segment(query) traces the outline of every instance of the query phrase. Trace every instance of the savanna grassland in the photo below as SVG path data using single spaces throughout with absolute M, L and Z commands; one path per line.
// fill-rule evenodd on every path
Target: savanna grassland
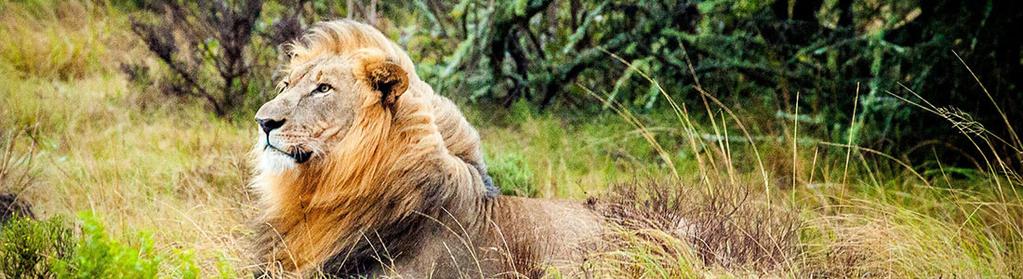
M 591 196 L 606 199 L 660 200 L 665 212 L 679 215 L 696 224 L 692 239 L 678 239 L 663 231 L 620 229 L 613 238 L 621 248 L 603 253 L 590 265 L 600 276 L 633 278 L 774 277 L 1018 278 L 1023 275 L 1023 206 L 1018 156 L 1006 155 L 1005 150 L 1023 150 L 1013 126 L 1018 118 L 979 124 L 965 112 L 930 102 L 908 93 L 896 95 L 916 110 L 937 116 L 930 125 L 946 126 L 965 142 L 973 160 L 941 160 L 949 147 L 940 143 L 926 146 L 932 160 L 920 165 L 902 155 L 910 151 L 861 146 L 844 137 L 814 137 L 823 125 L 801 113 L 800 94 L 792 91 L 792 106 L 780 109 L 722 97 L 697 85 L 698 102 L 689 101 L 646 72 L 657 69 L 635 64 L 608 50 L 601 58 L 621 65 L 636 78 L 623 81 L 648 86 L 660 109 L 641 111 L 583 83 L 564 84 L 597 111 L 571 112 L 542 109 L 522 100 L 506 106 L 461 98 L 458 92 L 441 91 L 459 102 L 471 122 L 479 128 L 492 174 L 505 194 L 584 201 Z M 83 278 L 194 277 L 248 277 L 252 269 L 245 249 L 256 198 L 247 186 L 255 137 L 254 106 L 224 117 L 213 112 L 200 100 L 161 94 L 161 73 L 169 71 L 131 30 L 131 7 L 102 1 L 0 1 L 0 190 L 31 203 L 36 220 L 16 220 L 0 229 L 0 278 L 37 277 Z M 154 70 L 149 80 L 134 77 L 123 65 L 146 65 Z M 991 77 L 962 76 L 976 85 Z M 994 127 L 1014 134 L 998 136 L 984 127 Z M 844 109 L 855 114 L 864 105 L 856 102 Z M 862 92 L 846 92 L 850 100 L 869 91 L 866 83 Z M 991 96 L 976 86 L 975 97 Z M 858 123 L 856 117 L 835 125 Z M 964 68 L 970 66 L 961 63 L 944 66 Z M 403 41 L 422 49 L 422 43 Z M 881 129 L 867 124 L 860 129 Z

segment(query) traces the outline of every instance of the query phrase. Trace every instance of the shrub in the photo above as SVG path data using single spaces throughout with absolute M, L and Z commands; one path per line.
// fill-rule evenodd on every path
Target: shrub
M 500 189 L 502 194 L 529 197 L 534 197 L 538 194 L 538 190 L 531 182 L 532 173 L 523 155 L 519 153 L 510 152 L 502 154 L 489 160 L 489 167 L 488 171 L 495 183 Z
M 43 221 L 38 221 L 26 218 L 17 218 L 0 225 L 0 277 L 5 278 L 34 278 L 49 277 L 53 275 L 52 270 L 59 259 L 67 258 L 73 251 L 75 246 L 74 237 L 71 227 L 62 218 L 53 218 Z
M 151 14 L 132 18 L 131 30 L 142 39 L 153 54 L 168 67 L 174 78 L 168 92 L 177 96 L 198 98 L 206 101 L 217 115 L 224 116 L 232 112 L 244 103 L 249 92 L 258 91 L 260 84 L 253 82 L 253 70 L 257 65 L 258 55 L 254 54 L 251 43 L 263 4 L 263 0 L 252 0 L 232 1 L 219 0 L 215 1 L 170 1 L 160 4 L 144 5 Z
M 119 242 L 108 236 L 104 227 L 98 218 L 84 213 L 80 218 L 81 224 L 81 234 L 76 234 L 72 224 L 59 217 L 42 220 L 17 218 L 0 226 L 0 278 L 16 277 L 27 278 L 43 278 L 47 277 L 68 278 L 156 278 L 162 258 L 154 253 L 152 240 L 144 236 L 138 238 L 142 240 L 136 245 L 130 245 Z M 199 273 L 189 253 L 182 252 L 179 259 L 180 275 L 185 278 L 196 278 Z
M 60 278 L 155 278 L 159 270 L 158 269 L 161 259 L 153 253 L 153 243 L 151 239 L 145 236 L 140 237 L 141 242 L 138 248 L 122 244 L 110 238 L 100 220 L 90 214 L 82 214 L 81 218 L 82 222 L 82 234 L 76 245 L 70 257 L 60 257 L 54 266 L 54 271 Z

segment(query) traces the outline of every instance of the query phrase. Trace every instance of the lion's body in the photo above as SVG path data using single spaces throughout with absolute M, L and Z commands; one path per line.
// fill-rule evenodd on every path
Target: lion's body
M 577 271 L 585 251 L 601 232 L 602 219 L 580 203 L 540 200 L 498 196 L 486 173 L 478 135 L 452 102 L 437 94 L 414 74 L 414 66 L 406 54 L 372 27 L 349 21 L 336 21 L 317 26 L 296 48 L 289 68 L 292 84 L 301 84 L 319 63 L 337 63 L 336 69 L 351 69 L 358 80 L 335 84 L 338 94 L 349 94 L 356 112 L 351 122 L 344 125 L 344 134 L 330 138 L 329 146 L 329 151 L 308 162 L 283 170 L 260 170 L 252 184 L 262 195 L 264 212 L 260 218 L 255 244 L 258 260 L 266 264 L 262 270 L 275 274 L 281 272 L 310 275 L 320 272 L 333 275 L 400 275 L 414 277 L 478 277 L 534 275 L 552 265 Z M 268 103 L 256 117 L 289 110 L 289 116 L 303 112 L 293 107 L 273 107 L 301 103 L 307 96 L 291 97 L 290 92 L 279 95 L 280 103 Z M 393 72 L 407 72 L 407 83 L 395 83 L 368 86 L 361 77 L 391 81 Z M 326 126 L 312 135 L 343 129 L 320 123 L 293 123 L 299 120 L 287 120 L 297 127 Z M 399 65 L 401 70 L 379 66 L 382 60 Z M 387 94 L 393 84 L 402 91 Z M 329 71 L 321 71 L 315 74 L 317 79 Z M 267 129 L 267 145 L 272 140 Z
M 579 273 L 585 252 L 597 245 L 591 242 L 599 237 L 600 220 L 581 204 L 502 196 L 482 203 L 479 211 L 461 216 L 462 220 L 456 221 L 444 212 L 439 216 L 424 217 L 413 232 L 389 236 L 400 238 L 390 240 L 393 251 L 384 251 L 382 243 L 390 242 L 385 238 L 374 240 L 369 245 L 377 245 L 376 249 L 364 250 L 362 255 L 340 253 L 325 263 L 323 271 L 328 274 L 395 274 L 411 278 L 446 278 L 539 277 L 551 266 L 566 274 Z M 408 242 L 407 246 L 393 245 L 398 242 Z

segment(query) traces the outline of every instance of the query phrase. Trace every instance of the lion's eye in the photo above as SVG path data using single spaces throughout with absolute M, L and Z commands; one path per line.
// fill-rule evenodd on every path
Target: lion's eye
M 318 85 L 314 91 L 314 93 L 325 93 L 331 90 L 332 88 L 330 85 L 321 83 L 321 84 Z
M 278 94 L 282 93 L 289 85 L 289 83 L 287 82 L 283 82 L 283 84 L 284 85 L 280 86 Z

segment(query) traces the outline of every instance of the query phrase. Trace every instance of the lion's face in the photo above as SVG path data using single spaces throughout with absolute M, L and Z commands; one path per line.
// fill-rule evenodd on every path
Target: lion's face
M 342 140 L 352 127 L 353 123 L 366 106 L 375 105 L 393 106 L 397 98 L 407 87 L 407 75 L 399 66 L 387 61 L 380 55 L 360 53 L 348 56 L 326 55 L 297 66 L 292 65 L 284 80 L 280 82 L 278 96 L 263 105 L 255 116 L 260 129 L 258 147 L 260 168 L 266 171 L 281 171 L 327 155 L 335 144 Z

